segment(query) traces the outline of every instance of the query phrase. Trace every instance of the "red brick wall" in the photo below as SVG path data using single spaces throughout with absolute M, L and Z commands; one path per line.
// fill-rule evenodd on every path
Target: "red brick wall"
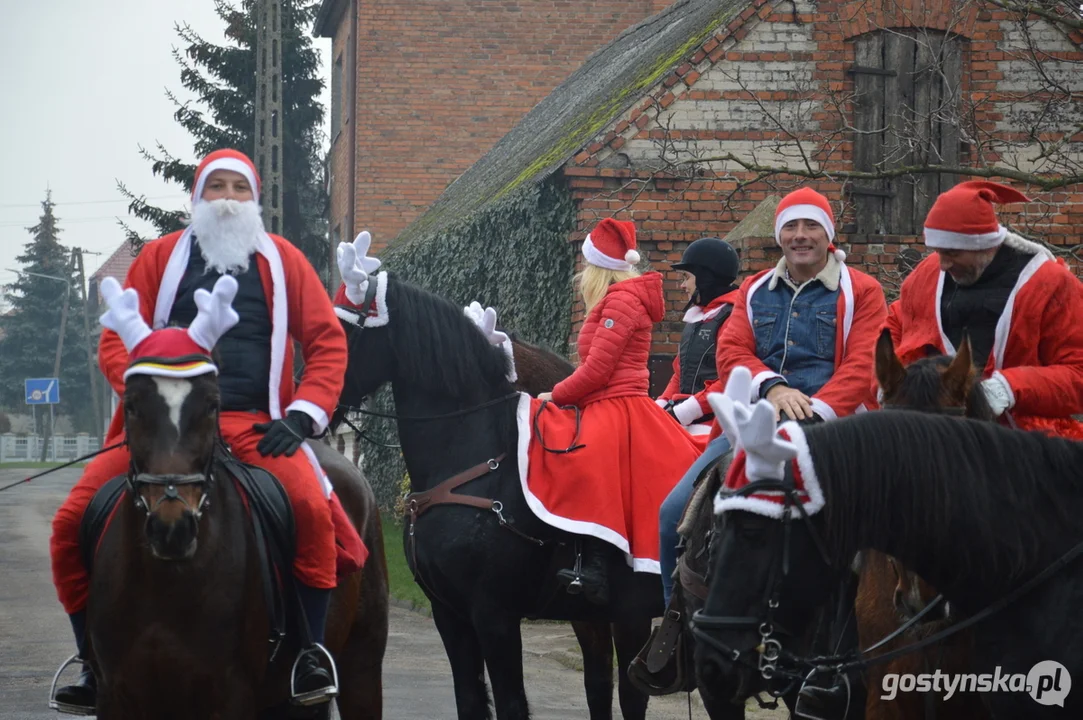
M 329 227 L 331 238 L 329 245 L 332 273 L 330 287 L 333 293 L 339 282 L 335 253 L 338 241 L 352 241 L 354 237 L 351 226 L 350 203 L 352 168 L 352 139 L 356 129 L 354 119 L 356 114 L 351 107 L 353 85 L 351 68 L 354 33 L 351 18 L 352 9 L 347 8 L 340 22 L 336 25 L 330 61 L 333 73 L 336 62 L 342 62 L 342 68 L 340 116 L 337 135 L 331 138 L 329 164 L 330 168 Z M 333 109 L 328 106 L 328 114 Z
M 468 4 L 442 0 L 365 0 L 357 2 L 357 65 L 355 224 L 352 231 L 371 230 L 375 248 L 382 247 L 437 198 L 446 186 L 477 160 L 536 104 L 583 63 L 586 58 L 630 26 L 668 5 L 664 0 L 595 0 L 587 3 L 568 0 L 474 0 Z
M 853 92 L 853 83 L 845 68 L 854 62 L 853 37 L 880 27 L 908 27 L 916 25 L 944 29 L 946 13 L 931 0 L 885 0 L 871 13 L 867 0 L 822 0 L 814 5 L 805 0 L 793 4 L 754 0 L 738 19 L 720 31 L 637 107 L 613 123 L 611 130 L 567 165 L 563 171 L 578 206 L 578 223 L 569 240 L 577 245 L 600 219 L 611 216 L 636 222 L 643 256 L 666 275 L 667 319 L 656 326 L 654 353 L 674 354 L 681 334 L 681 311 L 686 301 L 668 264 L 678 260 L 689 242 L 707 235 L 723 237 L 769 195 L 781 195 L 804 181 L 794 177 L 780 178 L 771 186 L 760 181 L 738 189 L 738 182 L 755 179 L 733 163 L 716 162 L 705 175 L 644 185 L 652 147 L 663 141 L 694 143 L 703 158 L 744 153 L 783 136 L 754 114 L 756 101 L 772 106 L 809 100 L 810 94 L 779 90 L 796 77 L 809 81 L 808 87 L 828 88 L 842 95 Z M 1011 41 L 1007 14 L 975 10 L 965 13 L 952 28 L 964 36 L 962 92 L 976 108 L 974 118 L 985 132 L 1003 132 L 1006 105 L 1028 69 L 1003 48 Z M 1065 248 L 1080 245 L 1079 227 L 1083 224 L 1083 186 L 1056 192 L 1027 191 L 1035 204 L 999 210 L 1003 222 L 1027 226 L 1030 235 Z M 871 235 L 858 238 L 841 233 L 839 240 L 848 253 L 848 264 L 880 278 L 890 299 L 895 294 L 912 258 L 926 255 L 920 236 Z M 772 237 L 755 237 L 738 243 L 746 274 L 772 266 L 781 255 Z M 840 135 L 840 117 L 822 102 L 809 115 L 813 136 Z M 848 208 L 839 183 L 815 179 L 808 183 L 831 197 L 839 229 L 847 223 Z M 838 142 L 830 157 L 814 159 L 833 170 L 852 170 L 852 147 Z M 1050 36 L 1052 56 L 1083 61 L 1083 53 Z M 739 67 L 744 77 L 740 88 L 721 74 Z M 582 324 L 582 303 L 575 305 L 572 341 Z M 1078 275 L 1083 269 L 1075 256 L 1067 257 Z M 986 155 L 987 162 L 1003 162 L 1003 158 Z M 759 156 L 767 164 L 776 164 L 776 158 Z M 972 155 L 966 163 L 974 166 L 980 160 Z

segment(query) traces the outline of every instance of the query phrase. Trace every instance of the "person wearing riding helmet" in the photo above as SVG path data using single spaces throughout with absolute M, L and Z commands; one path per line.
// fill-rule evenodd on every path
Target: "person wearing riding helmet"
M 689 245 L 679 262 L 671 266 L 685 275 L 681 286 L 691 294 L 683 317 L 685 324 L 672 378 L 656 402 L 694 435 L 708 435 L 713 417 L 707 399 L 708 392 L 718 391 L 715 353 L 719 331 L 731 313 L 738 294 L 738 287 L 734 284 L 739 273 L 740 261 L 738 254 L 729 244 L 719 238 L 709 237 L 699 239 Z M 697 461 L 670 493 L 661 506 L 659 515 L 661 576 L 665 600 L 668 606 L 674 586 L 673 574 L 676 567 L 679 522 L 690 497 L 701 463 Z M 717 438 L 715 450 L 724 443 L 726 448 L 713 457 L 721 455 L 729 446 L 725 438 Z
M 684 276 L 680 286 L 690 294 L 683 319 L 685 324 L 678 353 L 673 362 L 673 374 L 666 388 L 656 401 L 694 435 L 708 435 L 713 417 L 707 399 L 706 387 L 718 379 L 715 364 L 715 345 L 719 329 L 731 313 L 738 289 L 734 283 L 739 272 L 740 259 L 731 245 L 716 237 L 705 237 L 690 243 L 679 262 L 671 266 Z

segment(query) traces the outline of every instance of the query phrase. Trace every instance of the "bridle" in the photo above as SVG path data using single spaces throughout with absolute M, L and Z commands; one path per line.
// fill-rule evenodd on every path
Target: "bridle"
M 134 499 L 135 506 L 146 513 L 148 517 L 156 513 L 161 505 L 166 502 L 180 502 L 191 512 L 197 522 L 202 518 L 203 510 L 210 506 L 209 494 L 215 479 L 213 468 L 216 451 L 223 441 L 219 435 L 202 471 L 198 473 L 182 474 L 154 474 L 140 471 L 133 454 L 129 451 L 130 459 L 126 480 L 126 484 Z M 178 493 L 177 487 L 197 484 L 202 485 L 200 498 L 194 507 Z M 140 487 L 145 485 L 165 487 L 164 494 L 150 507 L 140 493 Z M 125 415 L 125 438 L 130 436 Z
M 794 637 L 775 618 L 779 608 L 782 583 L 789 576 L 794 508 L 804 522 L 821 557 L 828 567 L 834 567 L 824 543 L 799 498 L 799 493 L 791 473 L 787 472 L 783 480 L 767 479 L 753 481 L 739 490 L 725 493 L 728 497 L 745 497 L 754 493 L 781 492 L 783 496 L 783 532 L 776 535 L 775 561 L 771 566 L 762 605 L 763 614 L 752 616 L 713 616 L 701 610 L 694 613 L 691 621 L 692 631 L 697 640 L 721 653 L 735 663 L 757 671 L 763 679 L 769 681 L 777 677 L 782 677 L 790 680 L 786 687 L 769 689 L 769 694 L 777 698 L 789 693 L 796 682 L 804 682 L 805 676 L 781 667 L 781 661 L 797 661 L 797 656 L 783 651 L 782 641 L 776 635 Z M 713 632 L 754 629 L 759 632 L 760 645 L 742 649 L 731 647 L 714 636 Z M 747 656 L 753 652 L 758 656 L 754 664 Z

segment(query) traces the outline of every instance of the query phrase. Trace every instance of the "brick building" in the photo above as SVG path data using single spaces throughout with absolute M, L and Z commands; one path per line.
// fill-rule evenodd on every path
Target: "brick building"
M 364 229 L 372 231 L 376 250 L 400 232 L 439 196 L 446 186 L 470 166 L 597 48 L 604 46 L 628 26 L 664 8 L 669 0 L 473 0 L 468 3 L 443 0 L 323 0 L 314 28 L 315 35 L 332 39 L 331 76 L 330 224 L 333 247 Z
M 1079 227 L 1083 219 L 1083 78 L 1078 19 L 1063 25 L 1033 16 L 1023 19 L 981 0 L 784 0 L 691 0 L 675 3 L 598 51 L 441 195 L 433 206 L 394 240 L 394 247 L 448 232 L 526 185 L 548 183 L 573 197 L 576 217 L 566 236 L 577 245 L 601 217 L 613 216 L 636 221 L 645 258 L 662 271 L 698 236 L 731 234 L 749 272 L 768 267 L 780 257 L 773 238 L 773 206 L 784 192 L 806 180 L 831 197 L 848 263 L 879 277 L 891 299 L 905 274 L 925 252 L 920 238 L 924 217 L 937 194 L 966 178 L 947 172 L 913 172 L 906 169 L 996 166 L 995 180 L 1013 183 L 1036 201 L 1013 215 L 1002 211 L 1002 221 L 1026 235 L 1046 242 L 1078 271 Z M 672 273 L 666 285 L 670 313 L 656 329 L 657 368 L 676 350 L 683 299 Z M 582 318 L 581 303 L 574 306 L 573 337 Z

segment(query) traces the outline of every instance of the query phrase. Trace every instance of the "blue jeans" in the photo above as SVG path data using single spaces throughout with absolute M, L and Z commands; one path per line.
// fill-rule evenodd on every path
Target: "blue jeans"
M 674 587 L 674 581 L 672 577 L 677 565 L 677 547 L 679 540 L 677 530 L 681 517 L 692 494 L 696 478 L 708 467 L 729 451 L 731 447 L 728 438 L 723 435 L 710 442 L 704 452 L 688 470 L 661 505 L 659 518 L 660 536 L 660 567 L 666 607 L 668 607 Z

